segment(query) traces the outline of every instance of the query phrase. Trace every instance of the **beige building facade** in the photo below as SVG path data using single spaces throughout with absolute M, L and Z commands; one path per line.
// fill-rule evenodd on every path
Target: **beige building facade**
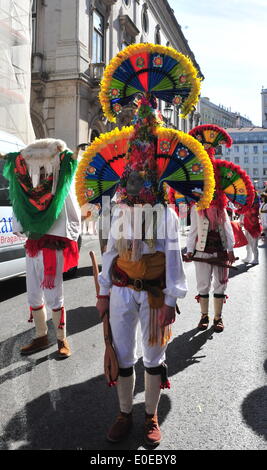
M 231 148 L 226 148 L 222 145 L 222 153 L 219 157 L 232 162 L 238 165 L 247 172 L 256 188 L 260 190 L 264 188 L 267 184 L 267 128 L 253 127 L 247 128 L 229 128 L 225 130 L 232 136 L 233 144 Z
M 253 126 L 252 122 L 247 118 L 241 115 L 237 112 L 233 112 L 228 108 L 227 108 L 222 105 L 217 105 L 211 102 L 208 97 L 201 97 L 200 102 L 200 113 L 201 115 L 200 120 L 200 124 L 214 124 L 224 128 L 231 128 L 248 127 Z
M 104 68 L 115 55 L 126 46 L 132 43 L 149 42 L 171 46 L 190 57 L 202 76 L 195 58 L 167 1 L 162 0 L 34 0 L 32 14 L 33 36 L 31 114 L 36 138 L 55 137 L 64 139 L 71 149 L 79 143 L 91 141 L 102 132 L 109 131 L 112 127 L 103 116 L 98 97 L 100 82 Z M 172 109 L 172 125 L 187 132 L 200 121 L 198 109 L 184 122 L 180 119 L 178 110 Z M 131 108 L 120 114 L 119 126 L 129 124 L 131 117 Z M 164 115 L 164 103 L 160 103 Z

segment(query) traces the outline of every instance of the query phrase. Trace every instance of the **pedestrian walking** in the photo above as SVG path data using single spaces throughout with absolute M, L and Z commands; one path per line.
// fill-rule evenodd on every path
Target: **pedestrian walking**
M 80 211 L 75 194 L 71 187 L 72 180 L 77 166 L 78 149 L 73 153 L 66 148 L 65 142 L 54 139 L 42 139 L 34 142 L 18 152 L 9 154 L 5 156 L 4 176 L 9 180 L 10 187 L 9 192 L 14 214 L 13 221 L 13 233 L 24 233 L 28 237 L 25 245 L 26 253 L 26 279 L 28 300 L 30 308 L 30 316 L 29 321 L 35 323 L 35 337 L 32 342 L 21 348 L 21 354 L 26 355 L 34 353 L 48 347 L 47 306 L 52 310 L 52 318 L 56 333 L 59 358 L 66 358 L 72 354 L 66 336 L 66 312 L 64 303 L 63 284 L 63 272 L 77 265 L 79 255 L 77 242 L 80 231 Z

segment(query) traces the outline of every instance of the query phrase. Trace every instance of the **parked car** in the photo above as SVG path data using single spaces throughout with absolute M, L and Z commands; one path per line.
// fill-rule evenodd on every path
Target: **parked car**
M 26 237 L 19 237 L 13 234 L 12 227 L 12 207 L 9 200 L 8 193 L 8 181 L 3 176 L 3 171 L 4 161 L 0 159 L 0 281 L 25 273 L 26 268 L 25 253 L 24 245 L 26 240 Z M 16 152 L 25 146 L 21 140 L 12 135 L 2 131 L 0 131 L 0 152 L 4 154 L 10 152 Z

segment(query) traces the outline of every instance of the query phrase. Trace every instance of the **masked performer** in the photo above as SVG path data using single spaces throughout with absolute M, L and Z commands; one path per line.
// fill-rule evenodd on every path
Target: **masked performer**
M 203 144 L 210 157 L 214 167 L 216 186 L 213 201 L 208 209 L 198 211 L 194 205 L 191 210 L 191 225 L 187 241 L 187 259 L 199 258 L 199 261 L 195 261 L 195 266 L 198 294 L 196 298 L 200 305 L 201 315 L 198 327 L 201 331 L 207 329 L 209 324 L 209 297 L 213 277 L 214 317 L 214 330 L 221 333 L 224 328 L 222 316 L 223 305 L 226 300 L 226 293 L 229 271 L 228 267 L 235 261 L 234 248 L 236 241 L 229 217 L 226 210 L 228 198 L 239 207 L 241 212 L 246 210 L 251 205 L 253 198 L 253 187 L 246 173 L 238 166 L 223 160 L 214 160 L 216 146 L 224 144 L 229 148 L 232 144 L 232 140 L 228 134 L 218 126 L 210 125 L 200 125 L 188 132 Z
M 149 44 L 131 45 L 119 53 L 106 69 L 101 87 L 100 100 L 106 117 L 114 121 L 123 108 L 141 94 L 132 126 L 115 130 L 96 139 L 84 154 L 77 173 L 77 194 L 81 207 L 85 202 L 101 203 L 102 196 L 118 196 L 113 213 L 106 251 L 103 255 L 102 270 L 99 277 L 100 289 L 97 304 L 101 317 L 109 310 L 111 331 L 119 365 L 117 384 L 120 414 L 106 436 L 110 442 L 118 442 L 126 436 L 131 428 L 135 373 L 134 366 L 137 360 L 136 342 L 138 322 L 141 327 L 143 358 L 145 369 L 145 442 L 155 446 L 162 439 L 158 423 L 157 411 L 161 388 L 169 387 L 165 362 L 165 353 L 171 332 L 170 325 L 174 322 L 176 300 L 185 296 L 187 288 L 180 252 L 178 230 L 178 218 L 174 210 L 164 205 L 163 183 L 192 196 L 203 208 L 208 207 L 212 197 L 214 186 L 213 169 L 208 156 L 201 145 L 188 135 L 174 130 L 163 128 L 157 110 L 157 97 L 175 105 L 181 105 L 182 113 L 187 114 L 199 97 L 199 81 L 196 70 L 187 58 L 173 49 Z
M 13 221 L 13 232 L 22 233 L 27 236 L 26 247 L 26 277 L 28 301 L 30 306 L 30 322 L 34 321 L 36 336 L 31 343 L 21 348 L 21 354 L 27 355 L 49 347 L 46 305 L 52 310 L 52 318 L 56 332 L 58 347 L 58 354 L 60 358 L 65 358 L 71 355 L 70 347 L 66 338 L 66 313 L 63 294 L 63 272 L 78 265 L 78 248 L 77 241 L 80 231 L 80 211 L 74 191 L 71 191 L 71 185 L 77 165 L 78 148 L 75 153 L 68 150 L 64 141 L 53 139 L 42 139 L 36 141 L 19 152 L 7 154 L 5 158 L 4 175 L 9 181 L 9 192 L 14 214 Z

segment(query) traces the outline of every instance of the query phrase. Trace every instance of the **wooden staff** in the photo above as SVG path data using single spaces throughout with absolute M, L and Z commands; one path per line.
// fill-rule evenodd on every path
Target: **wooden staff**
M 202 258 L 196 257 L 188 258 L 187 256 L 183 255 L 183 261 L 188 262 L 194 261 L 198 262 L 202 262 L 214 265 L 219 267 L 223 267 L 231 269 L 238 270 L 238 268 L 229 264 L 222 262 L 220 262 L 220 259 L 216 257 L 210 258 Z M 240 259 L 238 257 L 234 259 L 236 260 Z
M 109 321 L 109 313 L 108 311 L 104 313 L 102 318 L 103 324 L 103 331 L 105 344 L 104 365 L 104 372 L 109 386 L 115 385 L 119 374 L 119 366 L 116 354 L 113 345 L 111 329 Z M 94 252 L 90 250 L 89 254 L 91 258 L 96 291 L 97 296 L 99 294 L 100 288 L 98 280 L 98 276 L 99 272 L 96 257 Z

